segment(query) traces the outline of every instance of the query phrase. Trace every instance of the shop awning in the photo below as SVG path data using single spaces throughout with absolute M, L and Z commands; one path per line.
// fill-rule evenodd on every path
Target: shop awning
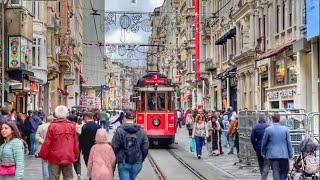
M 236 33 L 236 28 L 233 28 L 230 30 L 221 37 L 215 42 L 215 45 L 220 45 L 224 44 L 227 40 L 227 39 L 231 39 L 231 38 L 235 37 Z
M 235 76 L 236 72 L 236 69 L 238 68 L 234 67 L 230 67 L 228 68 L 223 72 L 217 75 L 218 79 L 222 79 L 226 77 L 231 77 Z
M 276 55 L 277 54 L 278 54 L 285 50 L 290 46 L 292 45 L 293 41 L 290 41 L 290 42 L 283 44 L 273 49 L 271 49 L 267 51 L 261 55 L 259 56 L 258 60 L 260 60 L 268 58 Z

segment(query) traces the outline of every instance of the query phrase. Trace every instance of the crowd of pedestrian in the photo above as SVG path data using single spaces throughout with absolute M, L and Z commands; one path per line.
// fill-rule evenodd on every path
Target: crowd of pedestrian
M 202 153 L 202 148 L 206 143 L 206 146 L 210 156 L 216 156 L 224 154 L 223 148 L 230 148 L 228 154 L 234 154 L 234 147 L 238 150 L 235 152 L 239 153 L 239 137 L 237 129 L 238 124 L 238 120 L 237 113 L 231 107 L 224 111 L 206 111 L 203 109 L 188 110 L 185 112 L 180 111 L 182 110 L 177 110 L 177 118 L 179 124 L 185 124 L 187 129 L 190 140 L 190 146 L 194 146 L 195 145 L 197 159 L 201 159 Z M 193 149 L 192 147 L 189 149 Z
M 42 167 L 42 172 L 43 180 L 60 180 L 61 173 L 64 180 L 70 180 L 74 178 L 73 172 L 75 171 L 78 179 L 84 176 L 88 176 L 91 180 L 112 180 L 117 165 L 120 180 L 128 180 L 135 179 L 142 168 L 142 164 L 148 153 L 149 143 L 147 137 L 140 128 L 134 121 L 134 115 L 129 112 L 111 112 L 96 109 L 90 110 L 78 111 L 74 109 L 70 111 L 66 106 L 57 106 L 54 112 L 48 116 L 40 109 L 37 111 L 28 111 L 26 115 L 16 112 L 16 110 L 5 107 L 1 107 L 0 124 L 1 128 L 0 145 L 0 179 L 9 180 L 16 180 L 23 179 L 24 173 L 25 158 L 28 154 L 30 158 L 40 158 Z M 111 142 L 109 131 L 110 128 L 118 122 L 119 126 L 115 131 L 114 135 Z M 81 157 L 83 157 L 88 172 L 81 172 Z

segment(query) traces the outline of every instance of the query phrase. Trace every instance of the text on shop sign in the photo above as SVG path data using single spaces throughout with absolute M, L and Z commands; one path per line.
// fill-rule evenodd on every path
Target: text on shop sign
M 268 92 L 267 95 L 268 99 L 278 99 L 279 97 L 284 98 L 289 98 L 293 97 L 294 93 L 294 92 L 291 88 L 290 90 L 286 90 L 276 91 Z

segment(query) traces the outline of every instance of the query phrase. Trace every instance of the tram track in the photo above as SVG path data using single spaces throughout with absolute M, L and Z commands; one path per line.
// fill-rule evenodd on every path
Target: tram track
M 158 158 L 158 162 L 155 158 L 152 157 L 156 154 L 152 149 L 151 152 L 153 153 L 149 153 L 148 158 L 149 161 L 153 170 L 156 174 L 159 180 L 175 179 L 174 174 L 172 176 L 173 177 L 171 177 L 169 172 L 165 172 L 163 171 L 164 167 L 166 168 L 170 168 L 167 163 L 174 164 L 174 162 L 170 161 L 169 160 L 171 158 L 173 158 L 179 166 L 175 166 L 177 172 L 178 171 L 184 171 L 189 174 L 189 175 L 185 174 L 183 174 L 186 178 L 186 180 L 190 178 L 192 176 L 188 173 L 191 173 L 193 178 L 191 179 L 208 180 L 208 179 L 197 170 L 194 168 L 176 153 L 171 149 L 164 149 L 160 150 L 156 150 L 159 152 L 165 153 L 171 156 L 167 157 L 168 161 L 165 161 L 166 166 L 163 162 L 162 164 Z M 175 175 L 179 175 L 177 174 L 175 174 Z M 180 170 L 183 169 L 185 170 Z

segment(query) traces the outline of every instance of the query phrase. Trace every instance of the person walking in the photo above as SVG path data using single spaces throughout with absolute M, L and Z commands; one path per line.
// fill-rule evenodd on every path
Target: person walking
M 101 127 L 108 131 L 109 131 L 109 126 L 110 122 L 109 121 L 109 117 L 107 113 L 103 110 L 99 112 L 99 119 Z
M 140 126 L 134 123 L 134 119 L 132 115 L 126 115 L 125 119 L 125 123 L 123 125 L 119 126 L 114 134 L 112 141 L 112 146 L 117 159 L 118 171 L 120 180 L 135 180 L 142 168 L 144 160 L 147 156 L 149 147 L 149 143 L 148 138 L 143 132 Z
M 209 136 L 208 129 L 206 123 L 203 119 L 203 116 L 199 114 L 196 118 L 196 121 L 193 128 L 192 138 L 195 138 L 196 146 L 196 154 L 199 160 L 200 159 L 201 159 L 202 152 L 202 148 L 204 144 L 205 138 Z
M 192 137 L 192 133 L 194 124 L 194 120 L 192 115 L 193 114 L 189 113 L 186 118 L 186 129 L 187 127 L 189 137 Z
M 211 141 L 210 145 L 212 150 L 212 155 L 218 155 L 220 154 L 219 149 L 219 135 L 220 129 L 221 131 L 220 125 L 218 121 L 216 116 L 212 116 L 209 121 L 208 124 L 211 124 L 211 133 L 209 130 L 209 134 L 211 134 Z
M 228 135 L 230 123 L 229 124 L 228 115 L 226 114 L 224 114 L 222 118 L 223 129 L 222 132 L 222 146 L 228 148 L 230 146 L 229 143 L 229 135 Z
M 268 176 L 269 165 L 268 160 L 263 157 L 261 151 L 262 140 L 265 132 L 265 130 L 268 126 L 265 119 L 265 114 L 259 114 L 259 119 L 258 124 L 256 124 L 253 128 L 251 132 L 251 136 L 250 137 L 252 146 L 256 153 L 259 167 L 260 173 L 262 177 L 263 180 L 266 180 Z M 266 166 L 266 171 L 264 171 L 264 166 Z
M 238 124 L 238 120 L 236 116 L 232 116 L 231 119 L 228 133 L 230 142 L 230 150 L 228 154 L 233 154 L 234 152 L 234 148 L 238 149 L 237 150 L 237 154 L 239 153 L 238 142 L 238 134 L 237 130 Z
M 64 180 L 73 180 L 73 171 L 72 166 L 74 162 L 76 162 L 80 152 L 79 153 L 78 137 L 75 123 L 68 120 L 66 118 L 68 115 L 68 107 L 61 105 L 55 108 L 55 117 L 56 119 L 52 122 L 47 131 L 46 138 L 41 148 L 39 155 L 42 159 L 48 162 L 51 173 L 51 180 L 59 180 L 61 172 Z
M 38 150 L 39 153 L 41 149 L 41 145 L 44 143 L 46 136 L 47 131 L 49 127 L 49 126 L 54 119 L 55 118 L 51 115 L 44 119 L 45 123 L 39 126 L 37 131 L 36 134 L 36 139 L 39 145 Z M 44 160 L 41 161 L 42 166 L 42 170 L 43 180 L 50 180 L 50 174 L 49 167 L 48 163 Z
M 265 131 L 262 141 L 262 143 L 261 152 L 263 157 L 269 159 L 270 164 L 273 172 L 273 179 L 276 180 L 286 180 L 288 175 L 289 169 L 289 158 L 292 158 L 293 154 L 293 152 L 290 135 L 288 128 L 280 124 L 280 116 L 279 114 L 275 114 L 272 116 L 273 124 L 266 128 Z
M 23 179 L 24 171 L 24 145 L 21 139 L 20 133 L 16 125 L 12 122 L 5 122 L 2 124 L 1 135 L 5 138 L 5 142 L 0 147 L 0 179 L 3 180 L 21 180 Z
M 41 120 L 39 116 L 38 118 L 37 112 L 32 112 L 30 109 L 28 112 L 29 117 L 27 122 L 26 120 L 26 127 L 28 131 L 29 138 L 30 144 L 30 155 L 36 155 L 37 146 L 37 142 L 35 138 L 36 132 L 41 122 Z
M 113 174 L 115 166 L 116 158 L 112 148 L 112 146 L 107 143 L 108 139 L 108 135 L 106 130 L 104 129 L 99 129 L 96 134 L 95 141 L 96 144 L 92 147 L 90 152 L 87 171 L 88 171 L 88 176 L 93 180 L 113 180 Z
M 220 127 L 220 130 L 218 132 L 218 142 L 220 154 L 224 154 L 222 147 L 222 132 L 224 128 L 223 125 L 222 121 L 222 117 L 219 115 L 221 115 L 220 111 L 215 111 L 214 114 L 217 119 L 218 123 Z
M 81 120 L 80 122 L 80 118 L 78 114 L 77 116 L 75 109 L 74 111 L 73 109 L 67 118 L 68 120 L 76 123 L 76 126 L 78 138 L 79 138 L 79 137 L 81 133 L 81 131 L 83 124 Z M 76 162 L 73 165 L 75 171 L 77 175 L 78 180 L 81 180 L 81 164 L 80 153 L 79 155 Z M 79 144 L 79 148 L 80 150 L 80 146 Z
M 82 150 L 83 157 L 86 165 L 87 167 L 90 151 L 91 149 L 95 143 L 95 139 L 97 130 L 101 128 L 94 120 L 93 118 L 94 114 L 91 112 L 85 112 L 84 115 L 85 124 L 83 126 L 81 130 L 81 133 L 79 137 L 80 147 L 81 152 Z

